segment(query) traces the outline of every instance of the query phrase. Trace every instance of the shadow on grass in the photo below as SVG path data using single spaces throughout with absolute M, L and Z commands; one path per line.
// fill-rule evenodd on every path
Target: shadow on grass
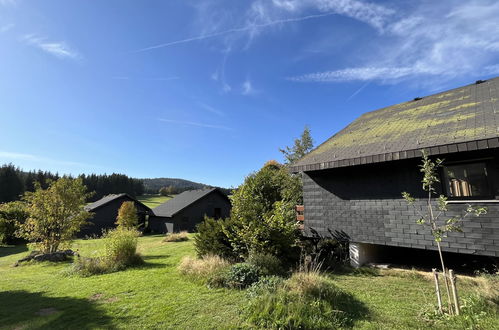
M 4 246 L 6 245 L 0 246 L 0 257 L 3 257 L 28 251 L 26 244 L 22 244 L 18 245 L 10 245 Z
M 45 296 L 43 292 L 11 291 L 0 292 L 0 319 L 1 321 L 0 328 L 13 329 L 17 328 L 21 329 L 93 329 L 97 328 L 114 329 L 111 318 L 98 308 L 96 304 L 86 299 L 73 298 L 67 297 L 51 297 Z
M 334 302 L 330 302 L 338 309 L 345 313 L 344 325 L 346 328 L 350 328 L 354 327 L 355 322 L 357 321 L 370 319 L 371 315 L 370 311 L 364 303 L 353 296 L 352 294 L 344 292 L 339 293 Z
M 164 259 L 170 257 L 170 255 L 142 255 L 141 257 L 145 260 L 151 260 L 160 259 Z

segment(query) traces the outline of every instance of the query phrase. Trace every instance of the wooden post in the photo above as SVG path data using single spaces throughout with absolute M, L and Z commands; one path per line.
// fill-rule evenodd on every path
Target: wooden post
M 455 314 L 458 315 L 460 314 L 460 309 L 458 296 L 456 284 L 456 277 L 453 270 L 449 270 L 449 274 L 451 282 L 451 287 L 453 295 L 454 304 L 455 308 Z
M 443 313 L 442 307 L 442 303 L 440 291 L 439 285 L 438 274 L 437 270 L 434 268 L 432 270 L 435 282 L 435 288 L 437 299 L 438 305 L 438 309 L 440 313 Z

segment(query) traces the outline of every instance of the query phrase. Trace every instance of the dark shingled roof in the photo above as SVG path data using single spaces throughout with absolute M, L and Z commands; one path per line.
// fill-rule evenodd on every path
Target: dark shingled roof
M 210 188 L 208 189 L 202 189 L 185 191 L 171 199 L 153 209 L 153 213 L 157 216 L 164 217 L 172 217 L 177 213 L 198 200 L 215 191 L 217 191 L 221 194 L 226 197 L 225 195 L 216 188 Z
M 112 194 L 105 196 L 102 198 L 96 201 L 91 204 L 85 206 L 84 209 L 87 211 L 92 211 L 113 201 L 117 199 L 121 198 L 125 196 L 127 197 L 134 202 L 142 204 L 146 209 L 150 209 L 148 207 L 131 196 L 125 193 L 120 193 L 122 194 Z
M 366 113 L 326 141 L 296 163 L 291 166 L 293 171 L 307 171 L 387 161 L 407 158 L 420 157 L 420 149 L 426 149 L 433 155 L 446 153 L 499 147 L 499 77 L 484 82 L 480 81 L 470 85 Z

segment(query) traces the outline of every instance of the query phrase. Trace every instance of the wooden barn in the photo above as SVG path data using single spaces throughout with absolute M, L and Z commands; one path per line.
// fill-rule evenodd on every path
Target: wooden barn
M 415 223 L 419 218 L 417 210 L 407 205 L 400 193 L 407 191 L 417 198 L 416 206 L 423 212 L 426 194 L 422 189 L 420 168 L 422 148 L 428 151 L 431 157 L 445 159 L 440 172 L 440 185 L 438 193 L 448 197 L 448 210 L 445 217 L 461 215 L 468 204 L 487 207 L 487 215 L 466 218 L 462 224 L 463 232 L 452 232 L 441 242 L 445 252 L 499 257 L 499 77 L 486 81 L 478 81 L 473 84 L 366 113 L 330 138 L 292 166 L 293 172 L 303 172 L 304 216 L 304 229 L 307 234 L 313 229 L 325 235 L 334 230 L 345 232 L 350 238 L 351 256 L 354 266 L 384 258 L 379 252 L 401 248 L 424 250 L 436 250 L 436 245 L 429 229 Z
M 83 237 L 93 235 L 101 235 L 104 229 L 115 228 L 117 224 L 115 224 L 119 209 L 123 202 L 130 201 L 134 202 L 139 218 L 139 224 L 145 224 L 148 217 L 152 214 L 152 210 L 148 207 L 131 196 L 125 193 L 120 194 L 114 194 L 108 195 L 93 203 L 86 206 L 85 210 L 94 213 L 93 217 L 89 220 L 90 224 L 86 225 L 80 232 L 78 236 Z
M 153 232 L 159 233 L 185 231 L 194 231 L 197 224 L 203 221 L 205 216 L 216 218 L 224 218 L 230 216 L 231 204 L 229 199 L 223 192 L 216 188 L 204 189 L 186 191 L 178 195 L 157 207 L 153 209 L 153 215 L 149 219 L 149 229 Z

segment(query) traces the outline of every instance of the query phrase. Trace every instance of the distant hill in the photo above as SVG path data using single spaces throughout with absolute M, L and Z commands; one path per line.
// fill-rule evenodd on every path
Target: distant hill
M 157 194 L 160 188 L 165 187 L 172 186 L 176 188 L 180 192 L 188 190 L 207 188 L 214 187 L 205 184 L 177 178 L 148 178 L 144 179 L 141 179 L 144 185 L 145 193 L 152 194 Z M 230 191 L 230 189 L 220 188 L 223 191 L 228 194 Z

